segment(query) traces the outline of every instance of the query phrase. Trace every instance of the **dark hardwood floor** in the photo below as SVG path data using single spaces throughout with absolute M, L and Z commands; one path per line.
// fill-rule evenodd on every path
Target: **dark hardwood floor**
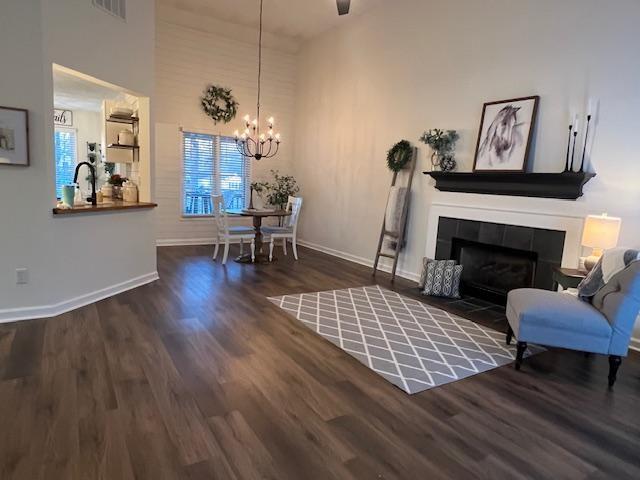
M 109 479 L 348 479 L 519 478 L 570 479 L 640 478 L 640 358 L 635 352 L 623 363 L 614 392 L 607 392 L 607 358 L 552 350 L 526 360 L 521 373 L 507 366 L 410 397 L 269 303 L 266 296 L 360 286 L 374 283 L 367 268 L 301 248 L 301 261 L 280 258 L 275 264 L 263 266 L 212 263 L 208 247 L 159 248 L 159 281 L 55 318 L 0 325 L 0 479 Z M 461 303 L 450 305 L 498 329 L 506 327 L 499 311 L 484 312 Z M 396 289 L 414 296 L 410 283 L 399 281 Z M 388 287 L 384 274 L 377 281 Z

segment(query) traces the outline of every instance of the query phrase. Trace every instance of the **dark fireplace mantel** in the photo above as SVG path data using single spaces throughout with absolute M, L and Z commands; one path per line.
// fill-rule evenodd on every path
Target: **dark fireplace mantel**
M 423 173 L 432 177 L 436 182 L 435 186 L 439 191 L 484 194 L 517 196 L 562 199 L 567 200 L 575 200 L 582 196 L 584 185 L 596 175 L 595 173 L 579 172 L 553 173 L 502 173 L 494 172 L 454 173 L 433 171 Z

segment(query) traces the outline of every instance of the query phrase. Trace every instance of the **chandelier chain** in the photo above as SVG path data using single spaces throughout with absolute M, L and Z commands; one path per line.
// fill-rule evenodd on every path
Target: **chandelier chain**
M 274 118 L 270 117 L 267 122 L 267 129 L 266 133 L 261 133 L 261 91 L 262 69 L 262 57 L 263 51 L 262 47 L 263 33 L 264 0 L 260 0 L 259 21 L 258 54 L 257 103 L 257 117 L 252 121 L 249 115 L 244 116 L 245 128 L 244 133 L 235 132 L 235 141 L 238 152 L 246 157 L 252 157 L 257 160 L 268 158 L 277 155 L 281 141 L 280 134 L 274 132 Z
M 259 35 L 258 62 L 258 72 L 257 95 L 257 113 L 258 127 L 257 125 L 258 136 L 259 138 L 260 130 L 260 111 L 261 85 L 262 63 L 262 47 L 263 25 L 263 4 L 264 0 L 260 0 Z

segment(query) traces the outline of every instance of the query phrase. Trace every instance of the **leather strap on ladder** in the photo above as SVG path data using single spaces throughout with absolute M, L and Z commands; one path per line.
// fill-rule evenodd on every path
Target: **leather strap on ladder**
M 375 261 L 373 267 L 373 276 L 375 276 L 378 268 L 380 257 L 393 259 L 391 275 L 391 282 L 395 280 L 397 265 L 400 251 L 403 247 L 405 236 L 409 202 L 412 184 L 417 162 L 417 148 L 414 147 L 412 157 L 410 163 L 410 171 L 407 183 L 407 189 L 402 208 L 401 218 L 398 232 L 392 232 L 387 230 L 386 221 L 386 214 L 389 207 L 388 201 L 386 208 L 376 254 Z M 383 251 L 383 246 L 385 239 L 391 239 L 395 241 L 395 248 L 393 253 L 387 253 Z M 392 180 L 391 187 L 395 187 L 400 172 L 394 172 Z

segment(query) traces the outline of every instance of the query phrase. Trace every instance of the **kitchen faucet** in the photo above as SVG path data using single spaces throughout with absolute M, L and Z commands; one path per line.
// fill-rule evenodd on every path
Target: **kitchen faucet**
M 90 169 L 91 175 L 91 186 L 92 190 L 91 197 L 86 199 L 94 206 L 98 205 L 97 204 L 96 189 L 96 180 L 95 167 L 88 162 L 87 161 L 78 163 L 75 170 L 73 183 L 77 183 L 78 176 L 79 170 L 81 166 L 86 165 Z

